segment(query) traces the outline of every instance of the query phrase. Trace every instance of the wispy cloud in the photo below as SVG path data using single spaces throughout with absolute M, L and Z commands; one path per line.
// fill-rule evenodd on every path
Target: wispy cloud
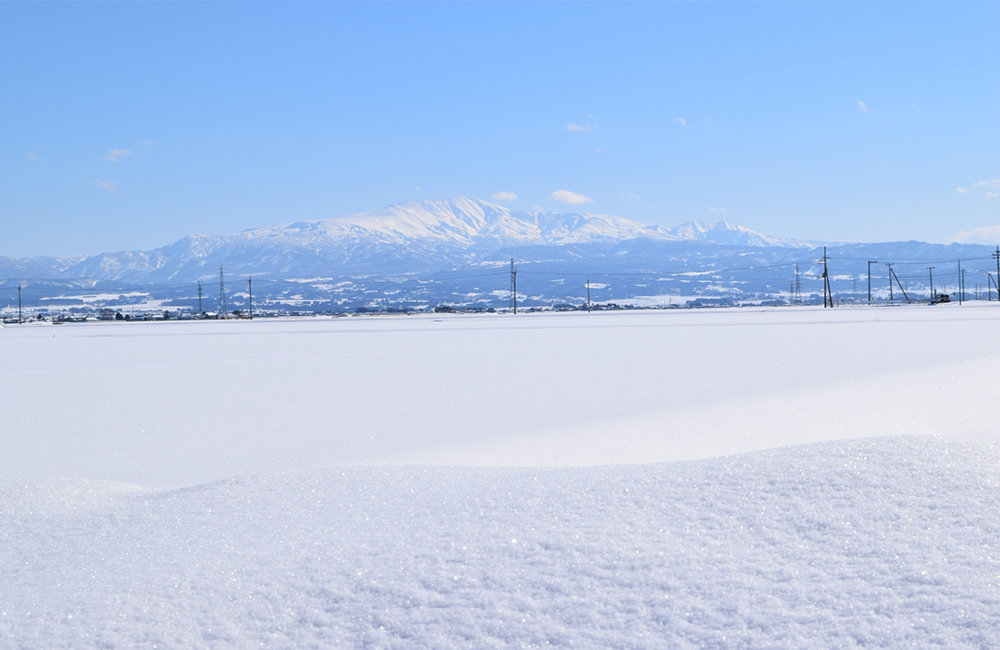
M 597 129 L 597 125 L 581 125 L 573 123 L 569 123 L 566 127 L 567 131 L 579 132 L 589 132 Z
M 144 147 L 148 147 L 155 146 L 157 143 L 151 140 L 142 140 L 140 144 Z
M 709 212 L 718 213 L 725 212 L 726 210 L 725 208 L 717 207 L 709 207 L 708 210 Z
M 686 120 L 682 117 L 678 117 L 673 119 L 674 122 L 679 124 L 681 126 L 686 129 L 688 128 L 688 124 Z
M 577 205 L 591 203 L 595 200 L 582 194 L 566 190 L 558 190 L 549 195 L 554 199 L 564 204 Z
M 103 159 L 113 163 L 116 163 L 124 157 L 132 154 L 132 151 L 125 149 L 111 149 L 108 154 L 103 157 Z
M 629 201 L 632 200 L 640 200 L 640 196 L 636 194 L 630 192 L 626 194 L 619 195 L 621 200 Z
M 532 205 L 531 207 L 531 211 L 538 212 L 545 212 L 544 208 L 542 206 L 538 205 Z
M 36 161 L 40 160 L 40 157 L 34 152 L 29 152 L 27 155 L 27 159 L 30 161 Z
M 993 226 L 986 226 L 975 228 L 969 231 L 960 231 L 951 236 L 951 241 L 958 243 L 986 243 L 995 244 L 1000 241 L 1000 224 Z
M 871 114 L 879 114 L 882 112 L 880 109 L 872 107 L 868 105 L 863 101 L 858 100 L 857 105 L 857 109 L 860 113 Z
M 1000 190 L 1000 179 L 993 179 L 977 181 L 970 186 L 973 191 L 981 191 L 986 198 L 997 198 L 1000 194 L 996 191 L 990 191 L 993 190 Z M 969 191 L 964 187 L 958 187 L 955 191 L 961 194 L 965 194 Z
M 95 180 L 94 185 L 99 188 L 106 190 L 111 193 L 116 193 L 119 191 L 118 187 L 115 182 L 109 181 Z
M 501 191 L 492 195 L 492 199 L 499 201 L 506 201 L 504 202 L 514 201 L 518 198 L 516 193 L 512 192 L 505 191 Z
M 420 186 L 416 186 L 416 185 L 414 186 L 417 191 L 421 191 L 421 190 Z

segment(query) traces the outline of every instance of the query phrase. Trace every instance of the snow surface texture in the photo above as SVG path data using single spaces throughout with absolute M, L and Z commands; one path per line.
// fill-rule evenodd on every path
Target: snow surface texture
M 359 468 L 284 475 L 251 476 L 168 492 L 138 492 L 110 484 L 59 483 L 0 491 L 0 645 L 9 648 L 250 648 L 488 648 L 560 646 L 587 648 L 676 648 L 997 647 L 1000 642 L 1000 483 L 1000 453 L 944 438 L 899 437 L 816 444 L 697 462 L 593 468 Z
M 473 317 L 13 326 L 0 330 L 3 462 L 0 466 L 0 648 L 355 648 L 481 648 L 498 647 L 670 648 L 999 647 L 1000 638 L 1000 452 L 997 448 L 998 311 L 981 306 L 939 308 L 742 310 Z
M 0 331 L 0 393 L 9 407 L 0 411 L 5 446 L 0 475 L 18 479 L 73 478 L 116 481 L 155 487 L 181 487 L 253 472 L 295 471 L 339 465 L 407 464 L 501 466 L 573 466 L 688 460 L 816 441 L 897 434 L 949 435 L 1000 443 L 1000 384 L 1000 309 L 968 303 L 962 306 L 862 309 L 683 310 L 616 313 L 363 318 L 10 326 Z

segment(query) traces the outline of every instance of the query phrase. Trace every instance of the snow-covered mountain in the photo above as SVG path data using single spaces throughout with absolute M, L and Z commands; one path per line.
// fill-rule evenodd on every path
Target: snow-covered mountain
M 15 269 L 21 273 L 30 268 L 44 269 L 46 277 L 85 278 L 143 284 L 182 281 L 210 277 L 222 264 L 234 271 L 265 277 L 362 272 L 417 272 L 502 258 L 516 250 L 522 256 L 541 249 L 551 259 L 553 247 L 574 247 L 573 257 L 603 254 L 607 248 L 627 241 L 686 242 L 747 247 L 779 247 L 810 248 L 808 243 L 771 237 L 723 220 L 717 223 L 689 222 L 673 228 L 649 225 L 614 215 L 515 211 L 475 198 L 453 198 L 402 203 L 373 211 L 340 217 L 288 223 L 223 236 L 191 235 L 156 250 L 107 253 L 80 258 L 37 258 Z
M 244 232 L 259 237 L 278 233 L 306 244 L 319 238 L 327 241 L 354 238 L 399 242 L 412 240 L 433 241 L 468 247 L 486 244 L 514 244 L 558 245 L 643 238 L 678 241 L 682 240 L 705 241 L 722 244 L 756 246 L 808 246 L 802 242 L 771 237 L 725 221 L 713 223 L 691 221 L 674 228 L 651 226 L 615 215 L 516 211 L 478 199 L 453 198 L 440 200 L 426 200 L 393 205 L 379 210 L 336 218 L 287 224 Z

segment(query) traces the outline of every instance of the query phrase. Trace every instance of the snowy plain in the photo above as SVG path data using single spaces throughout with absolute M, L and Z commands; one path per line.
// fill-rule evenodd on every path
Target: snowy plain
M 0 331 L 3 462 L 0 466 L 0 648 L 471 647 L 997 647 L 1000 643 L 1000 389 L 1000 307 L 973 303 L 930 307 L 675 310 L 638 312 L 9 326 Z

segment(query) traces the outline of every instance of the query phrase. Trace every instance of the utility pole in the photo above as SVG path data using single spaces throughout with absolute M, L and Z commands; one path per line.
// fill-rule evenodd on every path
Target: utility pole
M 933 276 L 932 272 L 935 267 L 926 267 L 929 271 L 930 292 L 931 300 L 933 300 L 935 296 L 933 285 Z
M 510 295 L 510 299 L 509 310 L 510 308 L 515 316 L 517 313 L 516 272 L 516 268 L 514 264 L 514 260 L 511 256 L 511 261 L 510 272 L 511 276 Z
M 998 270 L 996 278 L 994 279 L 994 283 L 998 288 L 998 301 L 1000 301 L 1000 284 L 997 284 L 997 281 L 1000 280 L 1000 246 L 998 246 L 996 250 L 992 255 L 997 262 L 997 268 Z
M 824 255 L 822 259 L 824 266 L 823 278 L 824 280 L 824 308 L 828 307 L 827 302 L 829 302 L 829 307 L 833 309 L 833 297 L 829 279 L 827 263 L 828 258 L 827 249 L 824 245 Z
M 868 263 L 868 304 L 871 304 L 872 299 L 871 294 L 871 264 L 879 262 L 877 261 L 873 261 L 869 260 Z
M 203 288 L 202 283 L 200 280 L 198 283 L 198 309 L 199 315 L 204 313 L 202 300 L 203 294 Z
M 22 286 L 20 282 L 18 285 L 18 324 L 23 324 L 22 315 L 22 307 L 21 294 Z
M 889 269 L 889 277 L 890 299 L 889 303 L 892 303 L 894 299 L 893 293 L 892 274 L 892 263 L 886 263 L 886 265 Z
M 249 315 L 251 321 L 253 318 L 253 313 L 252 290 L 252 276 L 248 276 L 248 284 L 249 306 Z
M 589 278 L 587 281 L 587 310 L 589 314 L 591 310 L 591 302 L 590 287 Z
M 796 263 L 795 268 L 795 296 L 794 300 L 796 304 L 801 303 L 801 295 L 800 276 L 799 265 L 800 264 Z
M 907 303 L 911 302 L 910 301 L 905 289 L 899 279 L 898 276 L 891 267 L 893 266 L 890 263 L 890 289 L 891 287 L 891 281 L 893 277 L 896 279 L 896 282 L 904 296 Z
M 223 319 L 227 318 L 227 313 L 228 309 L 225 292 L 223 269 L 222 265 L 220 265 L 220 273 L 219 296 L 218 304 L 217 319 Z
M 961 263 L 958 259 L 958 264 L 959 278 L 958 276 L 959 284 L 959 304 L 961 305 L 963 301 L 964 297 L 964 272 L 961 267 Z

